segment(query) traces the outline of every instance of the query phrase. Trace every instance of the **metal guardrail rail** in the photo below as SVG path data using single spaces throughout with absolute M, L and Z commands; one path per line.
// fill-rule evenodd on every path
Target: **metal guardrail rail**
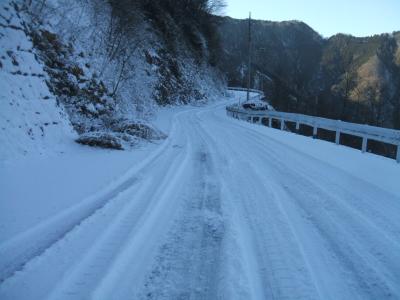
M 246 91 L 247 93 L 247 88 L 237 87 L 228 87 L 228 90 L 239 91 Z M 255 89 L 249 89 L 250 92 L 259 93 L 257 94 L 264 95 L 263 91 Z
M 264 96 L 264 92 L 260 90 L 254 89 L 249 89 L 249 92 L 258 94 L 249 98 L 252 99 L 257 99 L 259 100 L 263 98 Z M 228 87 L 228 90 L 235 91 L 240 91 L 247 92 L 247 88 L 235 87 Z
M 400 130 L 390 129 L 366 125 L 358 124 L 336 120 L 299 114 L 281 112 L 273 110 L 261 111 L 253 111 L 244 109 L 237 104 L 226 107 L 227 114 L 232 117 L 250 122 L 262 124 L 263 119 L 268 119 L 268 126 L 272 128 L 272 120 L 278 120 L 280 123 L 280 129 L 284 130 L 285 126 L 285 122 L 291 122 L 296 124 L 296 130 L 299 130 L 300 125 L 306 125 L 313 128 L 313 137 L 317 136 L 318 129 L 323 129 L 335 132 L 335 143 L 340 145 L 340 136 L 342 133 L 362 138 L 362 143 L 361 152 L 367 152 L 368 139 L 389 144 L 395 145 L 397 148 L 396 162 L 400 163 Z

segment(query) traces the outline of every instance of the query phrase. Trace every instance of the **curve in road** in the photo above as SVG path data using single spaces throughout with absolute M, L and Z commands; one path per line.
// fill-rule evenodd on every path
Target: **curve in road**
M 156 154 L 129 173 L 120 184 L 100 197 L 92 199 L 84 214 L 79 209 L 71 210 L 68 215 L 56 218 L 18 237 L 0 253 L 7 253 L 0 260 L 2 279 L 0 290 L 0 299 L 395 299 L 400 297 L 400 197 L 362 179 L 275 140 L 252 125 L 225 117 L 223 103 L 207 107 L 193 109 L 175 116 L 174 127 L 168 139 Z M 40 232 L 42 238 L 35 239 Z

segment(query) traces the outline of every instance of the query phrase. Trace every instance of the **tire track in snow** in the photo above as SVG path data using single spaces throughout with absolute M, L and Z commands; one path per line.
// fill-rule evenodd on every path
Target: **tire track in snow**
M 85 199 L 80 203 L 64 211 L 26 231 L 0 245 L 0 284 L 8 278 L 12 277 L 16 272 L 23 270 L 27 263 L 36 257 L 42 255 L 45 251 L 64 238 L 69 233 L 89 218 L 103 209 L 106 205 L 120 194 L 137 182 L 137 173 L 154 159 L 159 156 L 162 152 L 170 143 L 170 138 L 148 158 L 139 165 L 134 167 L 103 190 L 96 194 Z
M 60 251 L 67 252 L 82 248 L 82 243 L 85 244 L 85 238 L 82 239 L 86 232 L 96 231 L 97 227 L 103 229 L 106 221 L 101 218 L 103 214 L 107 214 L 111 213 L 110 220 L 111 227 L 119 227 L 114 225 L 117 221 L 122 218 L 122 215 L 126 216 L 125 207 L 119 211 L 111 210 L 109 205 L 115 206 L 118 199 L 122 194 L 126 193 L 135 188 L 135 185 L 128 186 L 130 183 L 136 182 L 137 172 L 135 172 L 135 181 L 131 180 L 125 181 L 123 185 L 118 186 L 118 193 L 110 199 L 103 206 L 96 210 L 77 224 L 73 224 L 73 227 L 61 237 L 53 242 L 38 255 L 31 257 L 24 265 L 24 270 L 26 265 L 33 266 L 26 271 L 16 272 L 0 285 L 0 295 L 6 299 L 16 299 L 22 292 L 18 290 L 18 286 L 22 281 L 35 292 L 46 293 L 53 288 L 50 286 L 43 290 L 39 291 L 30 285 L 35 282 L 35 273 L 39 270 L 43 271 L 43 277 L 46 277 L 46 272 L 51 272 L 48 268 L 48 262 L 60 255 Z M 65 257 L 70 260 L 76 270 L 72 272 L 77 277 L 72 276 L 58 287 L 54 295 L 59 295 L 60 298 L 78 295 L 74 292 L 60 293 L 58 294 L 57 290 L 63 291 L 69 289 L 67 287 L 75 286 L 76 287 L 83 285 L 85 279 L 78 280 L 79 274 L 84 274 L 87 280 L 89 274 L 93 274 L 93 270 L 96 263 L 95 259 L 90 260 L 88 255 L 84 256 L 83 261 L 89 267 L 86 271 L 79 267 L 81 261 L 70 257 L 66 252 Z M 151 169 L 157 159 L 165 162 L 167 167 L 175 165 L 171 162 L 175 160 L 180 164 L 184 163 L 182 157 L 175 154 L 186 151 L 182 146 L 177 148 L 171 145 L 168 149 L 173 160 L 169 160 L 162 156 L 162 150 L 165 150 L 166 146 L 160 147 L 158 151 L 143 163 L 141 168 L 137 168 L 143 173 L 144 170 Z M 97 262 L 101 261 L 109 254 L 106 248 L 112 244 L 112 250 L 115 250 L 115 238 L 109 233 L 110 239 L 104 239 L 104 243 L 100 243 L 104 249 L 99 246 L 99 239 L 95 240 L 94 245 L 101 249 L 96 253 L 99 253 Z M 62 272 L 70 272 L 70 266 L 64 263 Z M 128 208 L 132 206 L 134 198 L 129 201 L 125 201 L 124 205 Z M 159 177 L 154 184 L 159 185 L 162 177 L 169 172 L 165 172 L 165 174 L 161 173 Z M 121 227 L 125 227 L 125 231 L 130 229 L 125 220 Z M 88 248 L 92 250 L 97 248 L 89 244 Z M 168 145 L 172 144 L 171 140 L 163 145 Z M 153 187 L 146 189 L 154 192 Z M 55 278 L 51 278 L 48 282 L 53 282 Z M 37 299 L 42 298 L 43 294 L 37 297 Z M 142 202 L 148 202 L 146 197 Z M 104 233 L 101 233 L 100 237 L 104 237 Z M 143 186 L 143 180 L 139 181 Z M 180 142 L 174 139 L 173 142 Z M 87 261 L 93 261 L 88 264 Z M 102 274 L 96 274 L 97 277 Z M 139 189 L 138 195 L 141 194 Z M 34 295 L 30 295 L 34 298 Z
M 220 189 L 218 181 L 215 175 L 215 166 L 209 149 L 193 121 L 187 120 L 186 125 L 190 125 L 191 143 L 193 150 L 191 162 L 193 170 L 190 181 L 191 185 L 183 195 L 184 204 L 172 229 L 169 233 L 167 241 L 161 248 L 156 261 L 147 279 L 144 290 L 139 294 L 138 298 L 149 299 L 217 299 L 220 273 L 220 259 L 225 228 L 221 208 Z
M 0 284 L 5 280 L 17 272 L 23 270 L 25 266 L 29 261 L 42 254 L 53 245 L 61 240 L 70 232 L 84 221 L 89 218 L 97 212 L 103 209 L 106 204 L 111 201 L 134 184 L 137 180 L 137 174 L 148 165 L 163 153 L 163 152 L 172 142 L 173 137 L 178 132 L 176 119 L 173 123 L 170 135 L 157 150 L 152 153 L 142 162 L 134 166 L 123 175 L 112 182 L 99 192 L 82 200 L 82 202 L 69 208 L 62 212 L 44 221 L 30 229 L 5 242 L 0 245 Z
M 257 134 L 256 138 L 247 136 L 244 138 L 251 147 L 253 155 L 258 155 L 263 158 L 271 171 L 265 176 L 265 180 L 274 180 L 285 178 L 287 182 L 277 182 L 275 188 L 283 185 L 291 191 L 289 198 L 297 201 L 299 212 L 305 211 L 304 217 L 309 218 L 312 214 L 312 228 L 320 230 L 320 236 L 328 242 L 328 251 L 334 251 L 340 263 L 344 264 L 344 270 L 349 270 L 358 289 L 354 293 L 363 294 L 363 298 L 369 297 L 373 299 L 380 298 L 389 298 L 396 294 L 396 283 L 399 279 L 399 268 L 396 257 L 398 245 L 394 239 L 389 238 L 389 245 L 387 240 L 379 238 L 379 246 L 369 246 L 374 244 L 374 238 L 368 236 L 377 229 L 366 225 L 367 219 L 359 218 L 357 211 L 351 213 L 348 206 L 343 206 L 343 200 L 337 197 L 333 199 L 325 189 L 331 187 L 321 178 L 320 182 L 306 180 L 308 175 L 304 172 L 298 173 L 293 161 L 287 162 L 282 158 L 287 149 L 279 153 L 271 147 L 271 143 L 262 143 L 258 141 L 266 140 L 261 138 L 261 134 Z M 390 269 L 389 273 L 382 271 L 382 265 L 377 269 L 367 266 L 374 261 L 384 265 L 383 269 Z M 342 238 L 344 232 L 351 230 L 355 241 Z M 346 214 L 349 224 L 338 226 L 335 220 L 346 221 Z M 325 207 L 319 203 L 317 198 L 325 199 L 322 204 L 327 203 L 332 207 Z M 304 208 L 310 197 L 316 199 L 313 203 Z M 382 236 L 378 231 L 373 237 Z M 332 215 L 332 212 L 337 212 L 337 215 Z M 387 235 L 383 231 L 383 238 Z M 314 176 L 320 176 L 317 172 Z M 359 219 L 358 223 L 353 222 Z
M 338 299 L 369 299 L 395 298 L 400 296 L 400 263 L 398 259 L 400 223 L 396 217 L 400 212 L 400 205 L 397 198 L 330 166 L 267 137 L 257 131 L 234 120 L 215 114 L 214 108 L 198 109 L 176 116 L 175 129 L 163 147 L 114 185 L 115 195 L 104 200 L 105 204 L 84 219 L 69 212 L 65 217 L 73 217 L 66 233 L 57 239 L 45 237 L 36 256 L 25 246 L 17 253 L 28 253 L 21 271 L 15 272 L 0 284 L 1 299 L 135 299 Z M 364 199 L 355 193 L 365 187 L 371 194 L 363 193 Z M 343 175 L 337 180 L 325 178 L 327 174 Z M 27 235 L 19 243 L 28 242 L 34 235 Z M 345 186 L 346 179 L 356 185 L 352 188 Z M 373 198 L 382 194 L 380 205 Z M 94 200 L 92 208 L 100 204 Z
M 158 202 L 160 199 L 160 191 L 165 189 L 169 185 L 169 181 L 182 166 L 185 161 L 185 157 L 187 153 L 186 149 L 179 150 L 176 148 L 170 148 L 173 150 L 166 150 L 178 153 L 181 151 L 182 155 L 177 155 L 173 159 L 169 160 L 167 165 L 161 167 L 157 160 L 151 164 L 150 169 L 156 168 L 159 174 L 152 172 L 154 177 L 147 173 L 142 175 L 144 181 L 138 191 L 132 195 L 129 203 L 114 219 L 107 229 L 99 236 L 89 250 L 81 260 L 75 264 L 74 268 L 68 271 L 68 276 L 53 291 L 49 299 L 69 299 L 65 295 L 69 292 L 74 291 L 71 298 L 76 298 L 77 295 L 82 298 L 99 298 L 91 294 L 98 289 L 102 289 L 105 283 L 107 275 L 117 262 L 126 252 L 126 248 L 131 248 L 132 241 L 140 230 L 146 223 L 151 214 L 157 213 Z M 123 275 L 124 271 L 115 269 L 112 272 Z M 79 282 L 85 282 L 84 287 L 80 286 Z M 89 271 L 92 276 L 87 276 Z M 166 159 L 162 157 L 163 163 Z
M 42 254 L 33 258 L 26 263 L 23 270 L 17 272 L 3 282 L 0 286 L 0 299 L 24 299 L 28 298 L 35 299 L 44 299 L 46 296 L 70 268 L 77 262 L 96 241 L 97 236 L 101 235 L 113 221 L 116 216 L 128 205 L 129 201 L 128 197 L 130 193 L 136 193 L 138 185 L 135 185 L 121 193 L 106 204 L 103 209 L 97 211 L 81 223 L 50 247 L 45 250 Z M 23 290 L 18 288 L 22 285 L 26 286 Z M 43 287 L 38 290 L 37 286 Z
M 235 164 L 234 154 L 237 154 L 233 148 L 217 146 L 222 141 L 224 145 L 230 139 L 226 136 L 217 138 L 214 131 L 207 130 L 205 125 L 208 120 L 200 115 L 213 111 L 215 107 L 210 108 L 205 111 L 201 111 L 195 114 L 200 134 L 212 150 L 213 158 L 218 167 L 217 172 L 221 187 L 222 202 L 226 223 L 226 230 L 220 271 L 221 275 L 218 299 L 273 299 L 273 275 L 270 271 L 260 267 L 260 257 L 265 257 L 265 252 L 261 256 L 257 247 L 256 237 L 247 219 L 250 215 L 243 216 L 243 208 L 240 201 L 249 200 L 240 189 L 245 181 L 241 182 L 241 178 L 237 178 L 231 167 Z
M 292 169 L 313 181 L 316 185 L 325 186 L 333 193 L 338 194 L 337 200 L 343 202 L 342 199 L 345 199 L 346 203 L 350 205 L 361 214 L 363 214 L 369 221 L 373 221 L 378 226 L 382 227 L 381 234 L 400 244 L 400 220 L 397 215 L 400 210 L 400 198 L 377 187 L 352 176 L 323 162 L 317 161 L 304 153 L 300 153 L 295 149 L 288 147 L 280 142 L 270 138 L 266 144 L 264 135 L 257 131 L 247 129 L 247 134 L 244 139 L 248 138 L 252 136 L 262 144 L 260 151 L 265 159 L 273 155 L 275 162 L 280 164 L 281 168 Z M 289 151 L 292 159 L 288 164 L 281 156 L 282 151 L 285 152 Z M 342 184 L 346 181 L 351 181 L 355 184 L 350 185 Z M 238 124 L 235 124 L 240 130 L 246 129 Z M 354 190 L 362 192 L 362 199 Z M 336 180 L 331 179 L 333 171 L 337 175 L 332 177 Z M 386 201 L 377 201 L 377 199 L 383 199 Z M 365 195 L 371 195 L 366 198 Z M 341 182 L 337 182 L 339 178 Z M 292 160 L 296 157 L 295 161 Z
M 221 138 L 217 139 L 215 132 L 209 132 L 204 124 L 208 121 L 204 118 L 202 118 L 203 112 L 199 112 L 196 116 L 203 137 L 210 145 L 214 145 L 214 156 L 219 165 L 218 176 L 221 180 L 221 189 L 223 193 L 223 200 L 227 222 L 227 230 L 222 268 L 224 273 L 223 277 L 221 291 L 222 299 L 273 299 L 272 282 L 273 281 L 271 272 L 260 266 L 260 258 L 255 239 L 248 222 L 248 219 L 242 217 L 243 211 L 240 202 L 248 198 L 241 191 L 236 189 L 243 184 L 232 172 L 231 166 L 235 165 L 234 154 L 239 154 L 231 147 L 227 152 L 224 147 L 215 147 Z M 229 137 L 225 136 L 226 141 L 229 142 Z
M 71 232 L 85 221 L 103 209 L 108 203 L 116 198 L 121 193 L 136 183 L 137 177 L 132 177 L 123 182 L 122 184 L 102 196 L 77 205 L 43 222 L 31 229 L 6 242 L 0 246 L 0 284 L 13 276 L 18 272 L 23 270 L 30 261 L 43 254 L 48 249 L 63 239 Z
M 277 147 L 282 151 L 289 151 L 279 144 L 272 146 L 270 144 L 262 143 L 260 137 L 260 133 L 254 132 L 247 135 L 253 135 L 259 142 L 255 146 L 258 150 L 259 155 L 271 161 L 276 165 L 270 170 L 279 170 L 287 176 L 295 175 L 303 179 L 307 179 L 316 190 L 321 190 L 322 185 L 324 191 L 330 191 L 325 195 L 334 195 L 334 200 L 331 204 L 340 203 L 347 211 L 352 211 L 354 216 L 360 218 L 361 223 L 365 223 L 375 228 L 372 230 L 379 230 L 379 235 L 383 236 L 400 246 L 400 220 L 397 215 L 400 211 L 400 198 L 372 186 L 365 185 L 366 183 L 339 170 L 334 170 L 330 167 L 329 173 L 324 173 L 327 166 L 323 162 L 321 168 L 310 167 L 311 163 L 306 163 L 302 160 L 309 160 L 309 157 L 304 157 L 300 154 L 296 153 L 300 160 L 286 162 L 281 158 L 281 152 L 273 148 Z M 352 190 L 349 189 L 348 185 L 343 184 L 343 180 L 338 183 L 337 178 L 352 182 Z M 367 193 L 361 193 L 360 187 L 369 189 Z M 329 177 L 336 171 L 337 175 L 332 177 L 337 180 L 332 181 Z M 390 208 L 389 210 L 383 208 L 386 202 Z M 362 199 L 357 193 L 363 194 Z M 384 201 L 377 201 L 377 199 L 384 199 Z M 289 168 L 291 172 L 288 172 Z M 365 196 L 366 194 L 371 196 Z
M 171 160 L 177 160 L 178 164 L 166 174 L 157 165 L 153 168 L 148 170 L 149 174 L 160 173 L 164 178 L 157 187 L 156 191 L 152 197 L 155 203 L 142 218 L 141 222 L 135 227 L 134 231 L 127 241 L 125 245 L 109 267 L 108 271 L 91 294 L 91 298 L 96 299 L 108 299 L 112 298 L 121 299 L 128 299 L 135 298 L 138 291 L 142 289 L 148 272 L 155 259 L 158 250 L 161 244 L 165 242 L 166 235 L 176 217 L 177 212 L 182 205 L 183 199 L 182 194 L 184 187 L 190 185 L 190 166 L 192 147 L 187 141 L 188 133 L 186 127 L 181 133 L 186 139 L 179 142 L 179 148 L 185 149 L 185 155 L 182 157 L 177 157 L 173 154 L 163 157 L 161 164 L 169 165 Z
M 232 198 L 236 200 L 235 205 L 240 211 L 241 217 L 247 225 L 252 236 L 252 241 L 255 250 L 253 254 L 257 259 L 259 276 L 264 284 L 262 291 L 256 292 L 254 299 L 264 298 L 269 299 L 318 299 L 318 289 L 312 278 L 308 265 L 304 259 L 297 239 L 290 226 L 286 215 L 277 204 L 273 193 L 266 188 L 255 168 L 249 163 L 243 163 L 244 158 L 243 153 L 252 153 L 243 151 L 243 148 L 231 142 L 235 133 L 224 131 L 222 135 L 219 131 L 216 139 L 221 140 L 224 135 L 227 144 L 224 152 L 235 159 L 233 165 L 235 169 L 230 171 L 235 175 L 227 185 L 231 190 Z M 212 133 L 216 133 L 214 125 Z M 221 176 L 227 178 L 227 173 Z

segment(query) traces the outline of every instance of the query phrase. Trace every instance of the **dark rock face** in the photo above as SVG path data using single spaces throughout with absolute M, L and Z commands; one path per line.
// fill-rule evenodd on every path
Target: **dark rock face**
M 252 87 L 263 90 L 277 109 L 285 111 L 298 112 L 355 122 L 387 127 L 400 128 L 400 35 L 397 31 L 391 35 L 385 34 L 364 38 L 358 38 L 340 33 L 326 40 L 306 24 L 298 21 L 282 22 L 275 22 L 252 20 Z M 246 86 L 248 47 L 248 21 L 220 17 L 220 32 L 224 53 L 221 59 L 221 65 L 228 78 L 229 84 L 236 86 Z
M 65 107 L 69 115 L 72 124 L 78 133 L 82 133 L 93 130 L 91 128 L 98 126 L 103 125 L 105 119 L 112 119 L 116 104 L 116 100 L 107 89 L 101 80 L 92 75 L 86 75 L 83 67 L 73 60 L 74 49 L 72 45 L 67 45 L 55 34 L 48 31 L 32 27 L 28 32 L 32 39 L 34 47 L 38 50 L 38 54 L 44 65 L 44 69 L 49 76 L 47 83 L 49 89 Z

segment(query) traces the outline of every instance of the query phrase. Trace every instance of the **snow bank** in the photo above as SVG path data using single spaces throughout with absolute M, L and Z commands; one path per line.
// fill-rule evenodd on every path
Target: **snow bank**
M 124 151 L 107 150 L 80 145 L 72 142 L 63 148 L 63 153 L 54 153 L 50 155 L 39 155 L 29 154 L 25 157 L 0 162 L 0 241 L 4 242 L 18 234 L 71 207 L 80 203 L 85 199 L 95 194 L 100 190 L 110 188 L 129 170 L 139 164 L 152 153 L 158 149 L 160 145 L 167 141 L 162 139 L 151 143 L 139 143 L 134 150 Z M 154 123 L 164 132 L 169 134 L 172 129 L 173 119 L 180 112 L 194 109 L 190 106 L 173 106 L 169 108 L 162 108 L 153 118 Z
M 75 134 L 62 107 L 58 105 L 55 98 L 50 92 L 45 82 L 46 76 L 41 65 L 36 59 L 36 55 L 32 48 L 32 43 L 23 30 L 23 20 L 16 13 L 13 7 L 5 3 L 0 6 L 1 23 L 5 26 L 0 26 L 0 131 L 0 161 L 30 154 L 40 154 L 62 152 L 66 145 L 73 142 Z

